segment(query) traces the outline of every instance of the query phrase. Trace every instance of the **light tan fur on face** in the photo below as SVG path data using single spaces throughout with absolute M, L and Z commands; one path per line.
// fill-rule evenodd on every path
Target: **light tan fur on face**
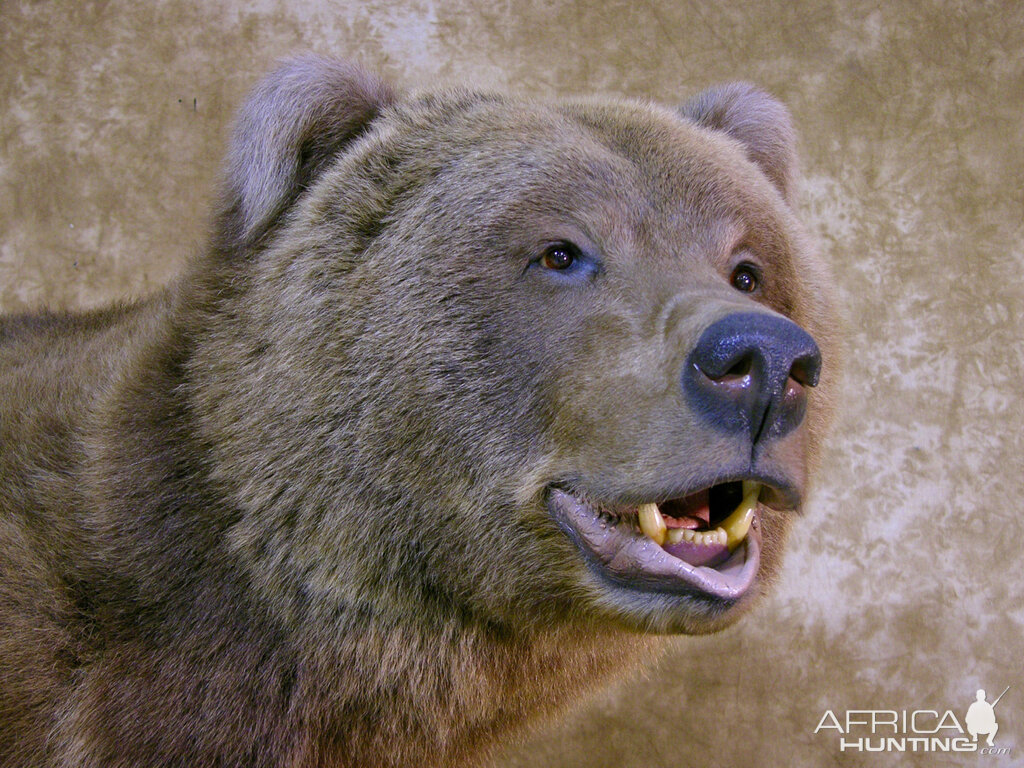
M 545 506 L 546 491 L 568 473 L 589 492 L 619 499 L 736 458 L 736 447 L 697 420 L 678 390 L 682 364 L 703 327 L 731 309 L 755 309 L 789 317 L 815 335 L 827 362 L 804 428 L 772 449 L 803 487 L 822 440 L 834 387 L 834 314 L 823 269 L 789 206 L 796 169 L 785 108 L 748 85 L 709 92 L 678 110 L 632 101 L 579 101 L 555 105 L 462 91 L 407 96 L 347 63 L 307 57 L 288 64 L 262 82 L 244 106 L 232 141 L 210 244 L 177 281 L 146 301 L 79 316 L 48 313 L 0 319 L 0 733 L 0 766 L 290 765 L 445 766 L 480 760 L 504 736 L 623 673 L 660 643 L 636 630 L 707 632 L 730 623 L 752 603 L 635 614 L 611 600 Z M 531 265 L 552 240 L 578 241 L 603 260 L 590 282 L 557 283 Z M 763 264 L 768 281 L 756 302 L 730 288 L 727 278 L 740 248 Z M 766 519 L 763 580 L 777 570 L 788 513 Z

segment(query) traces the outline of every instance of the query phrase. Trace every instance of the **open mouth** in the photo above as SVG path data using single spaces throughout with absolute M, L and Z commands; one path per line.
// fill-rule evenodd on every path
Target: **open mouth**
M 549 492 L 549 506 L 561 526 L 578 545 L 592 568 L 618 585 L 640 590 L 696 595 L 734 602 L 744 595 L 755 581 L 760 562 L 761 540 L 761 494 L 772 490 L 752 479 L 714 485 L 677 498 L 631 506 L 612 506 L 553 485 Z

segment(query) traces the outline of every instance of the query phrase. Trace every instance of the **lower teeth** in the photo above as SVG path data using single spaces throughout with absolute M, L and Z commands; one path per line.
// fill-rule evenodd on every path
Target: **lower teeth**
M 639 509 L 639 521 L 642 532 L 660 546 L 667 544 L 677 544 L 684 541 L 701 546 L 726 546 L 730 552 L 736 549 L 745 539 L 750 529 L 760 490 L 760 484 L 752 481 L 743 481 L 743 497 L 736 509 L 713 530 L 701 531 L 678 528 L 668 530 L 657 504 L 652 503 L 644 504 Z
M 684 541 L 696 544 L 701 546 L 720 545 L 727 545 L 727 533 L 723 528 L 719 527 L 713 530 L 703 531 L 696 531 L 689 529 L 669 529 L 666 539 L 668 544 L 677 544 Z

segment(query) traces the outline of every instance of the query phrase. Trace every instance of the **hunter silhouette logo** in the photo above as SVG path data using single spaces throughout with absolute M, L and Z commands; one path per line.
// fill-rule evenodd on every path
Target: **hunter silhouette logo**
M 1005 693 L 1010 689 L 1008 685 L 995 701 L 990 704 L 986 701 L 986 694 L 983 689 L 979 689 L 976 694 L 976 701 L 971 704 L 967 711 L 965 718 L 965 724 L 968 732 L 976 743 L 979 735 L 987 735 L 987 746 L 993 746 L 993 741 L 998 729 L 998 724 L 995 718 L 994 708 Z
M 926 708 L 916 709 L 878 709 L 826 710 L 814 730 L 815 734 L 832 732 L 837 739 L 839 752 L 886 752 L 976 753 L 980 756 L 1008 755 L 1012 747 L 994 747 L 994 738 L 999 730 L 994 711 L 996 706 L 1011 687 L 1007 686 L 995 700 L 988 703 L 984 689 L 977 690 L 976 697 L 961 721 L 955 711 Z M 979 736 L 986 736 L 984 744 L 979 743 Z

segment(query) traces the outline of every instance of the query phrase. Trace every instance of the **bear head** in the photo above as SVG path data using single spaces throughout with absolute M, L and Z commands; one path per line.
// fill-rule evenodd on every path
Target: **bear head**
M 213 457 L 213 472 L 242 512 L 230 540 L 281 611 L 294 617 L 356 605 L 377 615 L 466 616 L 524 630 L 571 624 L 699 634 L 721 628 L 743 613 L 777 571 L 787 531 L 798 521 L 836 390 L 836 315 L 827 273 L 794 209 L 796 169 L 793 133 L 787 111 L 770 96 L 744 83 L 713 89 L 677 108 L 624 99 L 533 100 L 459 90 L 403 95 L 349 63 L 306 57 L 286 64 L 257 87 L 240 116 L 231 145 L 213 253 L 192 278 L 205 284 L 209 320 L 192 367 L 198 428 Z

